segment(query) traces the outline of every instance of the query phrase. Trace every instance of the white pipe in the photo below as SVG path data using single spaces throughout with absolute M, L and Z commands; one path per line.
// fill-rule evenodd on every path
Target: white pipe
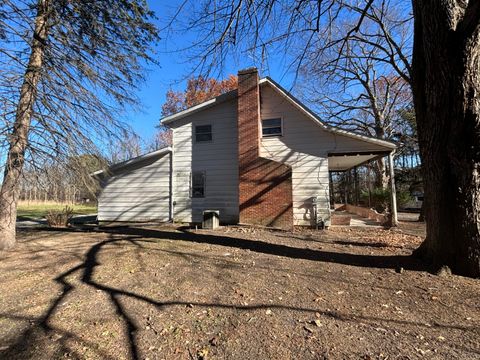
M 391 197 L 391 204 L 392 226 L 397 226 L 398 224 L 397 204 L 396 195 L 395 181 L 394 174 L 394 169 L 393 156 L 395 152 L 395 150 L 391 151 L 388 156 L 389 164 L 390 175 Z

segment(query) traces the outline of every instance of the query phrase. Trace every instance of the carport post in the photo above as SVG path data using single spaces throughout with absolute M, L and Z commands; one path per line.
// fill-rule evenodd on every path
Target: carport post
M 391 226 L 394 227 L 398 225 L 397 207 L 396 194 L 395 182 L 394 173 L 394 169 L 393 156 L 395 151 L 393 149 L 393 151 L 389 153 L 388 157 L 389 163 L 390 179 L 391 193 Z

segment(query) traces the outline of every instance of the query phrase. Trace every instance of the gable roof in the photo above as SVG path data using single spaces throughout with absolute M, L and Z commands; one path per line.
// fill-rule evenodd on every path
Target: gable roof
M 369 136 L 363 135 L 326 124 L 311 110 L 279 84 L 269 77 L 266 77 L 259 80 L 259 85 L 268 85 L 295 107 L 301 112 L 325 130 L 332 133 L 345 136 L 382 146 L 392 150 L 396 149 L 397 145 L 392 142 Z M 237 90 L 233 90 L 197 105 L 161 119 L 161 124 L 166 125 L 173 122 L 226 101 L 237 97 Z
M 141 155 L 127 160 L 119 163 L 114 164 L 108 167 L 108 169 L 103 170 L 99 170 L 90 174 L 90 176 L 97 176 L 107 172 L 107 173 L 113 171 L 118 170 L 127 166 L 129 166 L 142 161 L 161 156 L 168 153 L 172 152 L 172 147 L 166 147 L 161 149 Z
M 161 124 L 165 125 L 177 120 L 184 118 L 197 112 L 201 111 L 219 104 L 224 102 L 228 100 L 235 99 L 237 96 L 237 90 L 235 89 L 211 99 L 176 113 L 165 117 L 160 120 Z
M 354 132 L 349 131 L 325 124 L 319 117 L 299 100 L 286 90 L 280 85 L 272 79 L 267 77 L 260 80 L 259 84 L 268 84 L 278 93 L 304 114 L 315 122 L 325 130 L 334 133 L 341 135 L 347 136 L 352 138 L 369 142 L 387 147 L 387 148 L 396 149 L 397 145 L 392 142 L 364 135 L 358 134 Z

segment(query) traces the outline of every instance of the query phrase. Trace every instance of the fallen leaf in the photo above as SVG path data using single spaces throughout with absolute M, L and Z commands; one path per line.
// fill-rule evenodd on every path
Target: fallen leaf
M 315 331 L 311 328 L 305 325 L 304 328 L 307 332 L 312 333 Z
M 205 360 L 207 358 L 208 354 L 208 349 L 204 348 L 204 349 L 198 351 L 197 354 L 197 358 L 200 360 Z

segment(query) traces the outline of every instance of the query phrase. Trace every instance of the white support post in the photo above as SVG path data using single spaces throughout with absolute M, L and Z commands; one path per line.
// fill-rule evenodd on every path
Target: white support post
M 388 155 L 389 165 L 390 176 L 391 196 L 391 217 L 392 215 L 391 222 L 392 222 L 391 226 L 393 227 L 398 225 L 397 205 L 396 196 L 395 180 L 394 175 L 394 166 L 393 159 L 394 151 L 393 151 Z

